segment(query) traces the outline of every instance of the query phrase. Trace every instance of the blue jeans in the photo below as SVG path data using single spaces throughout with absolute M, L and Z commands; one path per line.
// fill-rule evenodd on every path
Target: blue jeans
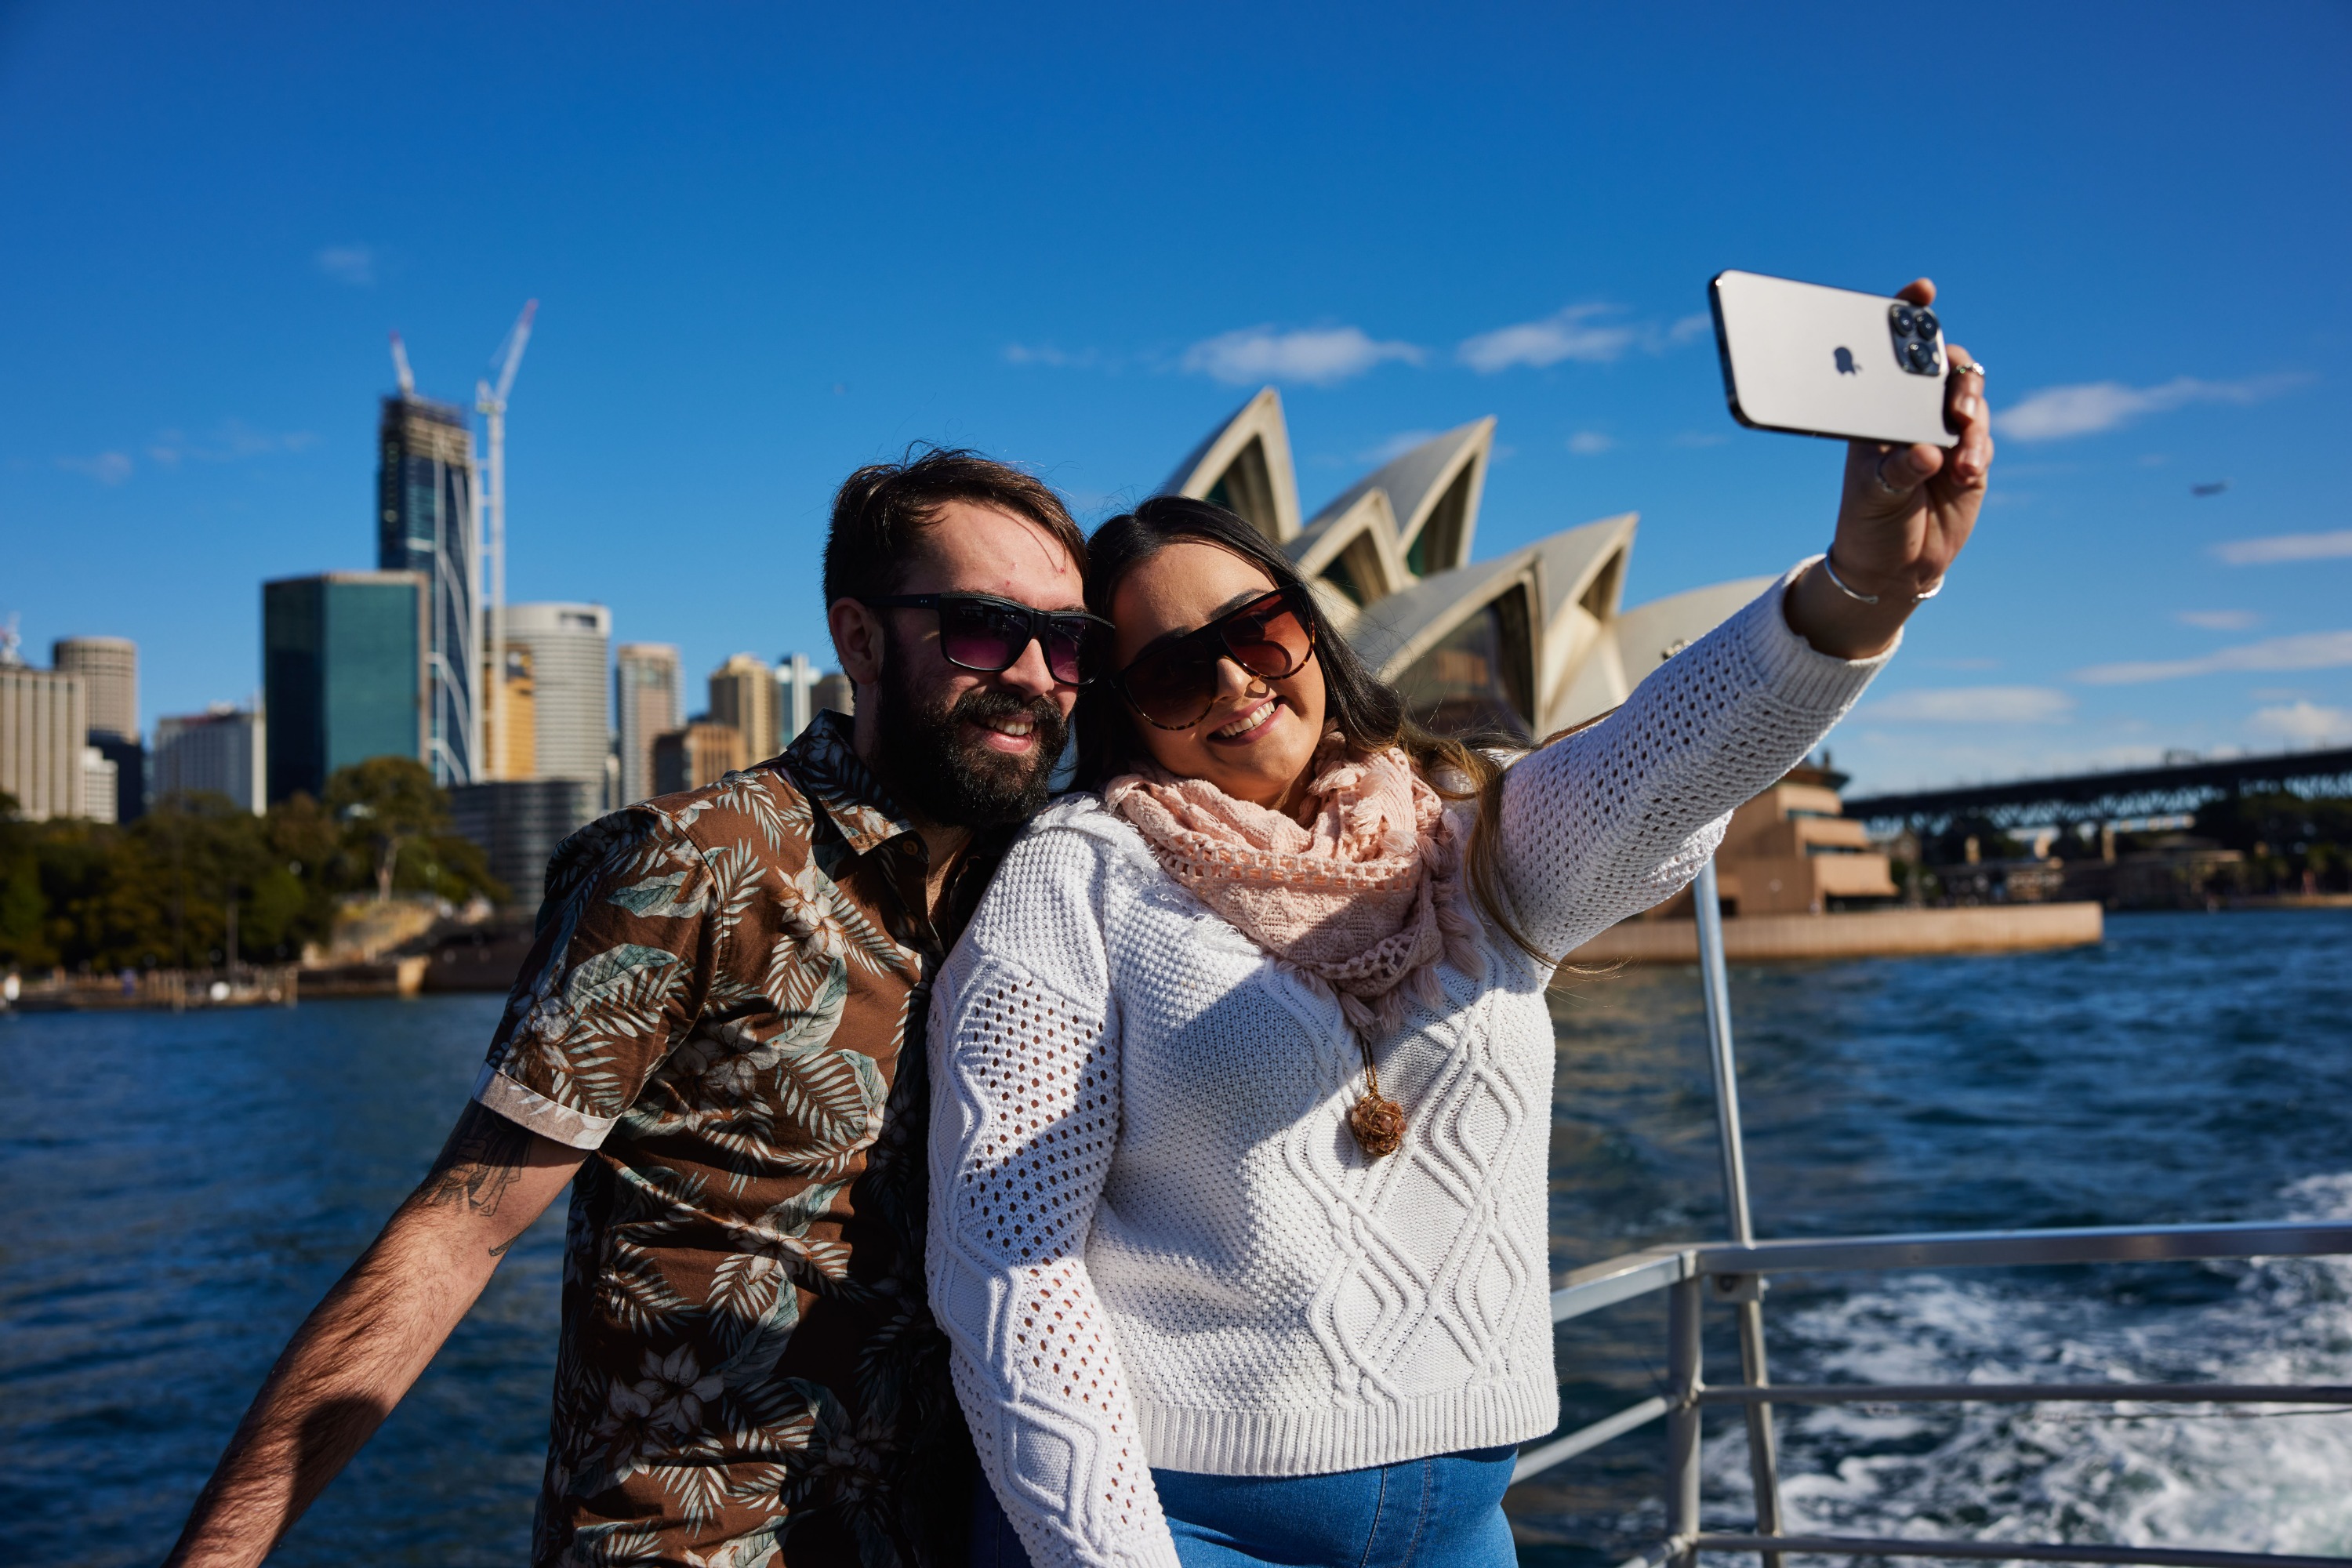
M 1513 1538 L 1500 1505 L 1517 1458 L 1516 1447 L 1500 1447 L 1326 1475 L 1277 1478 L 1224 1477 L 1154 1468 L 1152 1478 L 1184 1568 L 1252 1568 L 1264 1563 L 1300 1568 L 1513 1568 L 1517 1561 Z M 1029 1568 L 1029 1560 L 984 1479 L 974 1489 L 971 1568 Z

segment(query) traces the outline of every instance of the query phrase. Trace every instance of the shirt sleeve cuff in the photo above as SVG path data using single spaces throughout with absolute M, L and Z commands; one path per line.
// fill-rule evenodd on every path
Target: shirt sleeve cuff
M 473 1089 L 472 1099 L 478 1103 L 534 1133 L 578 1149 L 592 1150 L 599 1148 L 618 1119 L 592 1115 L 564 1107 L 485 1064 Z
M 1874 657 L 1850 660 L 1820 652 L 1789 626 L 1784 607 L 1784 596 L 1799 574 L 1823 557 L 1815 554 L 1799 563 L 1740 613 L 1742 640 L 1769 688 L 1788 703 L 1804 710 L 1840 714 L 1856 699 L 1901 647 L 1902 633 L 1898 631 L 1895 643 Z

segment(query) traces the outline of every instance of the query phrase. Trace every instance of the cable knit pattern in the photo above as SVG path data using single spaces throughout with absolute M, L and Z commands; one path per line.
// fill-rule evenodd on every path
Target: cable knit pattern
M 1449 962 L 1375 1049 L 1382 1086 L 1409 1113 L 1404 1147 L 1379 1162 L 1365 1158 L 1347 1129 L 1362 1057 L 1336 997 L 1251 942 L 1166 874 L 1136 830 L 1089 796 L 1071 796 L 1042 815 L 1010 856 L 935 988 L 929 1289 L 985 1472 L 1037 1567 L 1176 1563 L 1148 1468 L 1263 1477 L 1329 1472 L 1542 1436 L 1557 1425 L 1545 1203 L 1554 1040 L 1544 994 L 1551 972 L 1481 926 L 1483 980 Z M 1885 663 L 1822 657 L 1789 631 L 1780 607 L 1786 580 L 1663 667 L 1610 720 L 1518 762 L 1502 791 L 1507 893 L 1528 934 L 1559 953 L 1685 885 L 1720 838 L 1725 817 L 1809 752 Z

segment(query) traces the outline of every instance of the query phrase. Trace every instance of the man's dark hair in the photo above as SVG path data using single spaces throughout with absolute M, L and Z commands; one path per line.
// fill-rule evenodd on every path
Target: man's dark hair
M 1067 550 L 1080 572 L 1087 561 L 1086 538 L 1053 489 L 1033 475 L 969 449 L 910 447 L 900 461 L 868 465 L 853 472 L 836 492 L 824 555 L 823 587 L 825 601 L 894 594 L 904 580 L 917 536 L 935 521 L 941 505 L 958 500 L 1003 510 L 1037 524 Z

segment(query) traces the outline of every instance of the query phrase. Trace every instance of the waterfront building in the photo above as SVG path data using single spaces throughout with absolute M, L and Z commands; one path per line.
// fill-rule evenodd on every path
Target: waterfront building
M 654 748 L 655 795 L 667 795 L 702 787 L 750 764 L 741 732 L 732 726 L 698 719 L 677 730 L 657 737 Z
M 378 489 L 378 566 L 383 572 L 415 573 L 424 584 L 426 683 L 424 693 L 425 759 L 439 784 L 469 783 L 480 770 L 482 738 L 477 692 L 482 675 L 481 566 L 477 555 L 474 512 L 475 474 L 470 426 L 463 409 L 402 393 L 383 399 L 380 429 Z
M 830 710 L 847 716 L 854 714 L 854 687 L 845 673 L 835 671 L 820 678 L 813 684 L 811 699 L 814 712 Z
M 338 572 L 266 583 L 263 587 L 267 801 L 276 804 L 298 793 L 321 797 L 328 779 L 336 769 L 378 756 L 407 756 L 431 765 L 436 754 L 431 723 L 436 678 L 432 674 L 429 621 L 434 606 L 432 584 L 421 572 Z
M 19 664 L 0 664 L 0 793 L 14 798 L 18 815 L 31 821 L 86 816 L 88 699 L 83 677 L 68 672 L 37 669 Z
M 112 815 L 98 817 L 95 796 L 88 804 L 94 819 L 129 823 L 144 814 L 146 759 L 139 717 L 137 645 L 131 639 L 112 637 L 79 637 L 55 639 L 52 650 L 53 668 L 82 678 L 88 708 L 87 742 L 112 764 Z
M 734 655 L 709 677 L 709 721 L 735 728 L 742 737 L 747 763 L 765 760 L 782 749 L 778 742 L 779 693 L 772 668 L 750 652 Z
M 1489 727 L 1528 739 L 1549 734 L 1613 708 L 1652 670 L 1764 589 L 1767 576 L 1717 584 L 1625 609 L 1621 595 L 1638 520 L 1632 512 L 1573 527 L 1483 562 L 1471 559 L 1496 421 L 1483 417 L 1420 443 L 1344 490 L 1310 518 L 1302 518 L 1281 398 L 1268 386 L 1208 435 L 1161 486 L 1161 491 L 1211 500 L 1233 510 L 1289 554 L 1337 626 L 1381 676 L 1398 686 L 1423 721 L 1451 731 Z
M 104 733 L 135 740 L 140 736 L 137 646 L 131 639 L 113 637 L 78 637 L 55 639 L 51 654 L 54 669 L 81 677 L 85 687 L 89 729 L 92 734 Z
M 789 745 L 807 728 L 814 714 L 814 690 L 818 679 L 808 656 L 795 652 L 782 656 L 775 669 L 779 719 L 778 738 L 779 749 Z
M 528 779 L 537 775 L 535 693 L 530 649 L 509 643 L 505 651 L 505 673 L 497 700 L 486 705 L 484 720 L 484 773 L 490 779 Z M 486 662 L 484 690 L 492 689 Z
M 564 837 L 595 816 L 603 780 L 593 783 L 572 778 L 547 777 L 531 779 L 502 779 L 457 786 L 451 790 L 452 824 L 456 833 L 482 847 L 490 874 L 506 886 L 508 904 L 530 908 L 540 901 L 547 862 Z
M 507 645 L 529 651 L 533 689 L 535 777 L 575 779 L 593 785 L 592 806 L 601 805 L 611 741 L 607 677 L 611 611 L 597 604 L 538 603 L 510 605 L 506 613 Z
M 267 728 L 262 712 L 240 710 L 228 703 L 214 703 L 205 713 L 159 718 L 154 747 L 155 793 L 159 801 L 201 794 L 222 795 L 242 809 L 260 816 L 266 809 Z
M 618 773 L 616 805 L 630 805 L 656 795 L 654 753 L 656 738 L 679 729 L 684 720 L 680 654 L 676 646 L 656 643 L 628 643 L 616 648 L 614 677 Z
M 89 746 L 114 764 L 114 821 L 128 824 L 143 816 L 148 795 L 149 752 L 140 740 L 93 728 L 86 734 Z
M 97 747 L 85 745 L 81 750 L 81 768 L 83 783 L 81 816 L 89 820 L 110 824 L 117 821 L 117 764 Z

